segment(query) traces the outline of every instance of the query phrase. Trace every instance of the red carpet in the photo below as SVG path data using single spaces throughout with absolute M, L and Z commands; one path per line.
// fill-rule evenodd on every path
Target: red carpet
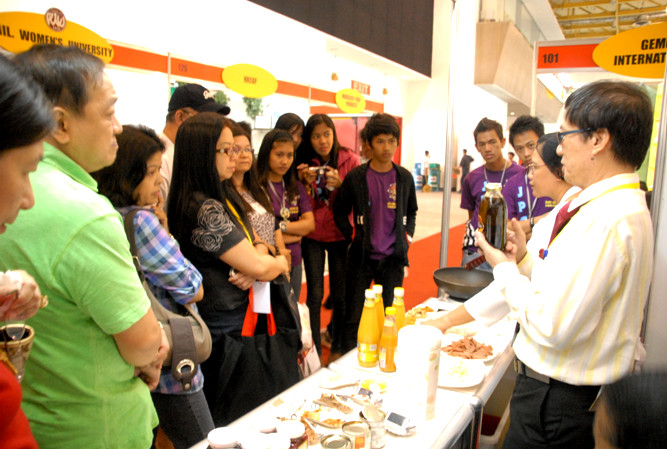
M 404 278 L 405 300 L 406 311 L 431 297 L 437 296 L 437 287 L 433 279 L 433 273 L 439 266 L 441 237 L 438 233 L 417 241 L 412 245 L 409 251 L 410 268 L 408 277 Z M 449 229 L 449 236 L 448 255 L 447 266 L 460 266 L 462 254 L 461 244 L 465 230 L 465 223 Z M 321 328 L 326 327 L 331 317 L 331 311 L 322 307 L 321 312 Z M 305 302 L 307 294 L 306 284 L 304 282 L 300 296 L 300 302 Z M 325 276 L 324 295 L 325 300 L 329 293 L 328 276 Z M 323 347 L 323 359 L 328 359 L 328 350 Z

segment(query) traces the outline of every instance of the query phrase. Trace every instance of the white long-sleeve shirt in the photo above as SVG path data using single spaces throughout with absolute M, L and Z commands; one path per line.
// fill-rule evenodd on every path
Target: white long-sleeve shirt
M 546 259 L 536 264 L 532 253 L 526 256 L 519 267 L 508 262 L 498 264 L 494 269 L 494 277 L 521 329 L 514 343 L 514 350 L 519 359 L 536 371 L 558 380 L 577 385 L 599 385 L 613 382 L 631 371 L 651 278 L 653 261 L 653 230 L 643 191 L 639 190 L 637 174 L 622 174 L 599 182 L 582 191 L 570 204 L 570 208 L 582 206 L 551 244 Z

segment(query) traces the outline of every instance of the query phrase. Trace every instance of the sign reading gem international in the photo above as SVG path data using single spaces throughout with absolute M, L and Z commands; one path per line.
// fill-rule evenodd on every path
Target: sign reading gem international
M 611 72 L 632 77 L 649 78 L 663 78 L 665 71 L 665 53 L 667 49 L 667 21 L 645 26 L 620 33 L 601 42 L 595 49 L 593 53 L 593 59 L 601 67 Z
M 234 91 L 248 98 L 260 98 L 268 96 L 274 93 L 277 89 L 278 83 L 275 77 L 268 71 L 260 67 L 249 64 L 235 64 L 224 69 L 222 73 L 222 79 L 225 85 Z
M 366 102 L 362 94 L 355 89 L 348 88 L 350 89 L 344 89 L 337 92 L 335 97 L 335 101 L 338 106 L 343 112 L 352 114 L 364 112 Z
M 75 46 L 101 59 L 106 63 L 110 62 L 113 57 L 113 48 L 106 40 L 87 28 L 67 20 L 62 12 L 56 8 L 51 8 L 44 14 L 21 12 L 6 12 L 0 13 L 0 46 L 13 53 L 19 53 L 27 50 L 37 44 L 53 44 L 63 46 Z

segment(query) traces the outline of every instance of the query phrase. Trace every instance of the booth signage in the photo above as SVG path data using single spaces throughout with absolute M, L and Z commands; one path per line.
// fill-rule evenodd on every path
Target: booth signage
M 352 80 L 351 83 L 351 88 L 356 90 L 360 92 L 361 94 L 366 95 L 370 95 L 370 85 L 358 81 Z
M 546 71 L 551 72 L 553 71 L 562 72 L 570 70 L 577 70 L 594 68 L 598 67 L 593 58 L 593 52 L 598 44 L 561 45 L 551 46 L 538 46 L 537 65 L 538 71 Z
M 366 101 L 360 92 L 355 89 L 344 89 L 337 92 L 335 97 L 335 101 L 338 106 L 343 112 L 353 114 L 363 112 L 366 105 Z
M 44 15 L 35 13 L 21 12 L 6 12 L 0 13 L 0 46 L 13 53 L 19 53 L 27 50 L 36 44 L 53 44 L 63 46 L 75 46 L 101 59 L 106 63 L 110 62 L 113 57 L 114 51 L 111 45 L 102 37 L 88 29 L 71 21 L 67 21 L 64 14 L 58 8 L 50 8 Z
M 611 72 L 627 76 L 645 78 L 663 78 L 665 71 L 665 53 L 667 49 L 667 21 L 657 24 L 644 26 L 640 28 L 625 31 L 607 39 L 598 45 L 593 53 L 593 58 L 599 66 Z
M 248 98 L 260 98 L 268 96 L 276 92 L 278 85 L 276 78 L 266 70 L 260 67 L 249 64 L 235 64 L 224 69 L 222 73 L 222 80 L 227 87 L 236 92 Z

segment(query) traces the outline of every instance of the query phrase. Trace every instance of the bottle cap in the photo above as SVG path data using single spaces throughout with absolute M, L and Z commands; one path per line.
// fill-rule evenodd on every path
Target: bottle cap
M 396 311 L 395 307 L 391 307 L 391 306 L 386 308 L 386 315 L 395 315 Z
M 382 285 L 376 284 L 374 285 L 373 286 L 373 290 L 375 293 L 376 294 L 382 294 L 383 290 L 383 289 Z
M 375 292 L 371 289 L 366 289 L 365 292 L 365 298 L 368 299 L 375 299 Z
M 402 287 L 395 287 L 394 290 L 394 296 L 398 296 L 403 297 L 404 295 L 404 288 Z

